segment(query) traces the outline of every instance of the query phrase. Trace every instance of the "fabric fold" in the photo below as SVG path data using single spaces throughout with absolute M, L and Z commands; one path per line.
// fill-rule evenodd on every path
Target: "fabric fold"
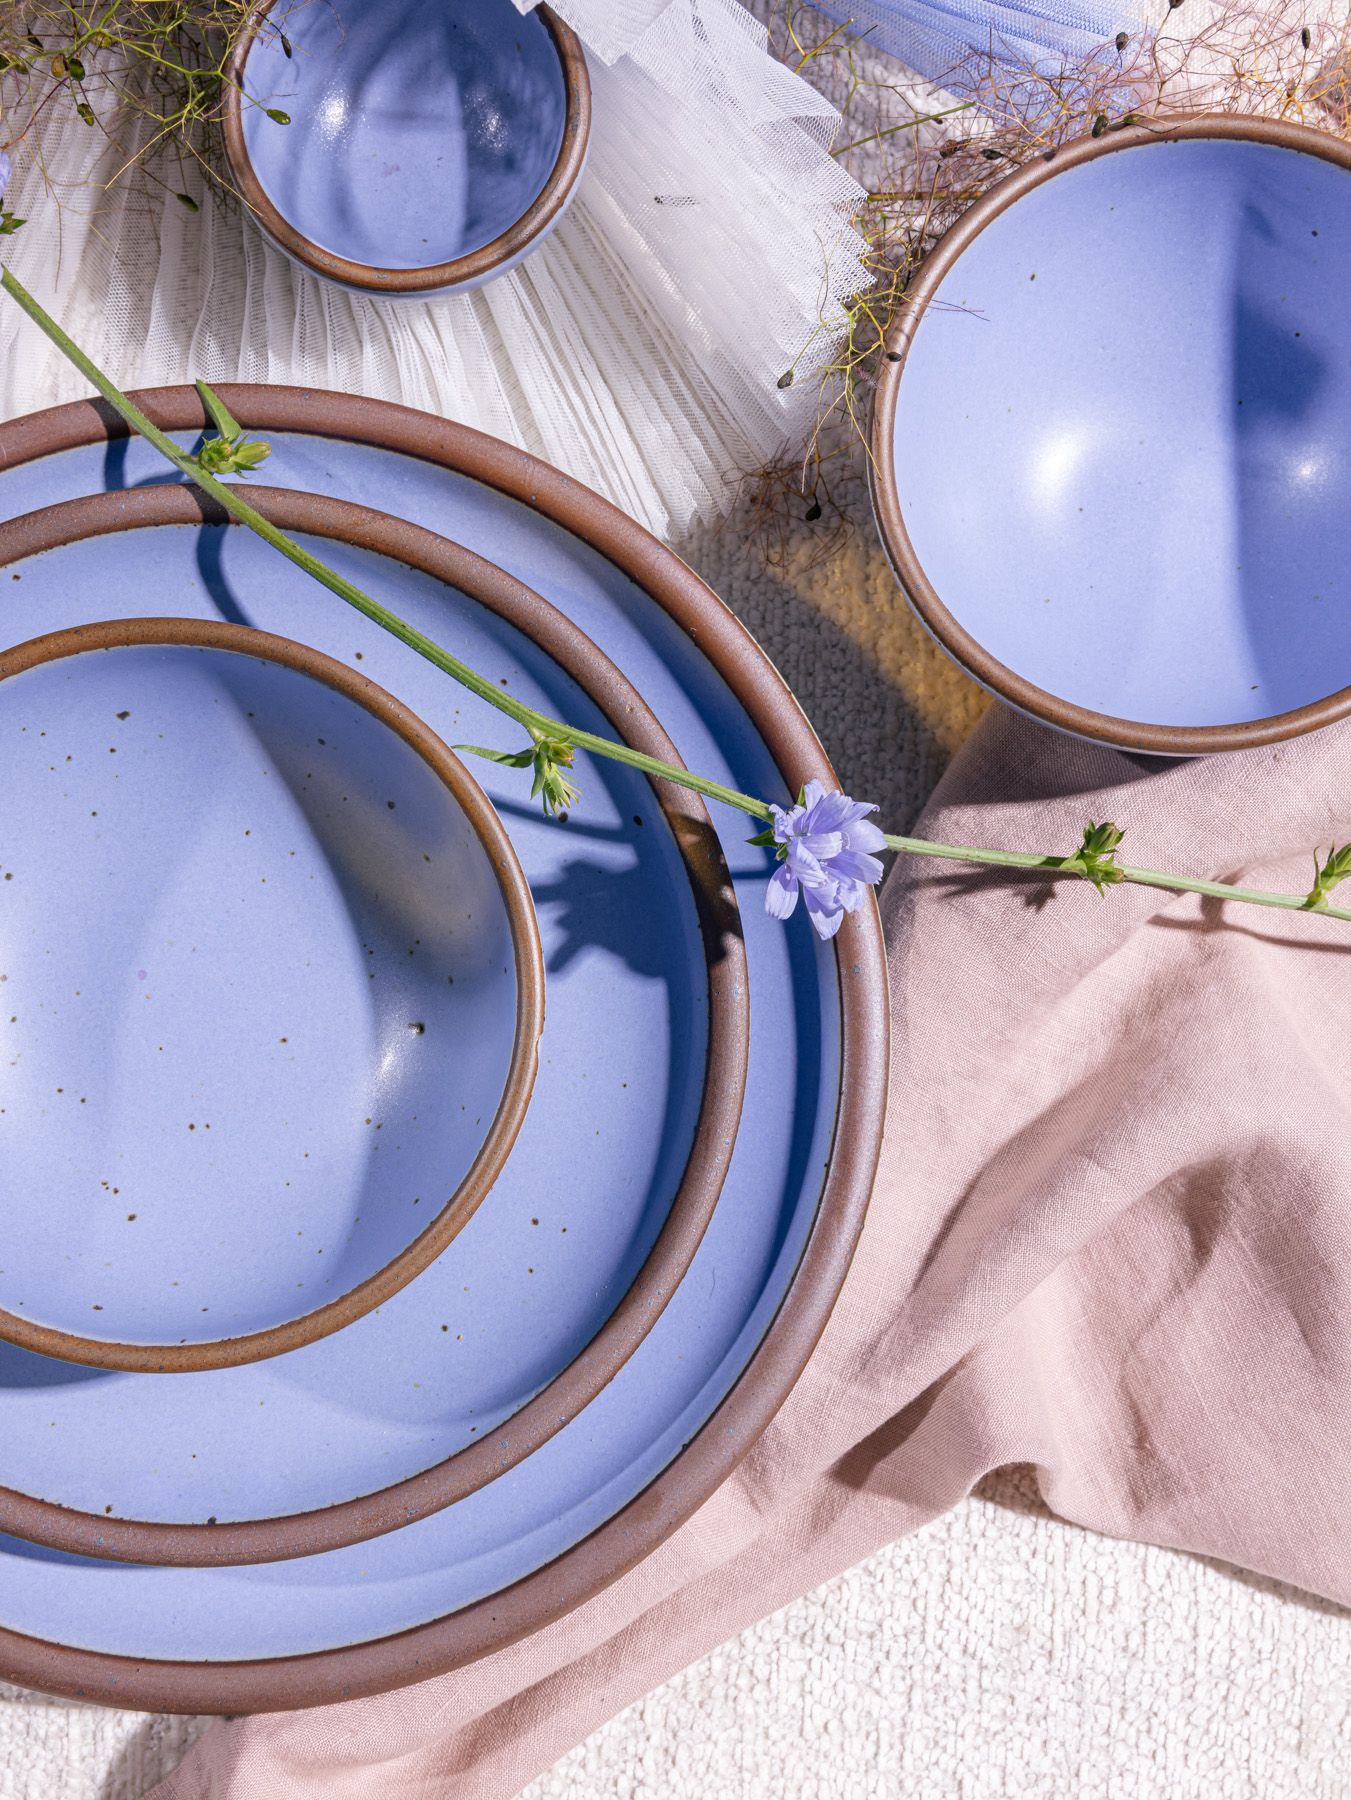
M 1033 1464 L 1044 1497 L 1062 1517 L 1097 1530 L 1224 1559 L 1345 1603 L 1351 1600 L 1346 1528 L 1351 1477 L 1351 1207 L 1343 1154 L 1351 1087 L 1337 1032 L 1351 995 L 1351 926 L 1315 915 L 1246 909 L 1129 886 L 1109 891 L 910 860 L 891 873 L 883 898 L 894 997 L 892 1090 L 882 1164 L 860 1250 L 825 1336 L 793 1395 L 735 1474 L 652 1558 L 556 1625 L 471 1667 L 378 1699 L 215 1726 L 155 1800 L 258 1800 L 276 1793 L 329 1800 L 506 1800 L 607 1717 L 729 1636 L 960 1501 L 993 1468 Z M 1343 773 L 1351 725 L 1242 755 L 1165 766 L 1070 741 L 997 708 L 951 768 L 919 830 L 949 842 L 1068 851 L 1089 817 L 1123 826 L 1128 859 L 1217 879 L 1240 873 L 1292 892 L 1307 885 L 1310 848 L 1350 826 Z

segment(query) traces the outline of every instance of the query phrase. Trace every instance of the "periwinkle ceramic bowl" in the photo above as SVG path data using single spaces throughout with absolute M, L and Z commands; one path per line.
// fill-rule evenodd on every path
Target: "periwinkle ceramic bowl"
M 503 1165 L 527 1110 L 543 1016 L 543 962 L 529 889 L 498 815 L 460 762 L 412 713 L 364 677 L 309 648 L 239 625 L 182 618 L 98 623 L 52 634 L 0 654 L 0 736 L 7 790 L 0 899 L 0 1337 L 41 1353 L 104 1368 L 175 1371 L 214 1368 L 275 1355 L 338 1329 L 388 1298 L 431 1262 L 472 1215 Z
M 1351 145 L 1306 128 L 1249 118 L 1216 116 L 1134 126 L 1074 146 L 1011 174 L 965 215 L 922 266 L 895 327 L 878 389 L 872 433 L 874 505 L 898 579 L 928 629 L 972 675 L 1010 703 L 1055 726 L 1130 750 L 1180 755 L 1269 744 L 1347 715 L 1351 701 Z
M 306 0 L 298 6 L 267 0 L 256 7 L 229 69 L 224 118 L 224 145 L 234 181 L 259 226 L 293 259 L 317 274 L 371 295 L 417 297 L 473 288 L 511 268 L 549 233 L 570 201 L 585 163 L 590 121 L 590 90 L 584 55 L 576 36 L 544 5 L 522 16 L 510 0 Z

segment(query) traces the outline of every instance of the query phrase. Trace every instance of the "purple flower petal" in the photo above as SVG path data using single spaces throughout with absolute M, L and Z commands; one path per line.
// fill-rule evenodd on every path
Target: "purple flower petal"
M 818 883 L 829 878 L 819 861 L 800 840 L 795 840 L 789 844 L 784 866 L 796 880 L 808 883 Z
M 799 835 L 794 841 L 806 853 L 823 865 L 845 848 L 845 840 L 842 834 L 837 832 L 813 832 Z
M 0 200 L 2 197 L 12 175 L 12 165 L 10 155 L 0 149 Z
M 869 821 L 863 820 L 852 823 L 845 832 L 846 848 L 857 851 L 872 852 L 885 848 L 886 841 L 884 831 Z
M 869 804 L 856 802 L 840 792 L 826 794 L 816 805 L 808 809 L 807 823 L 811 831 L 840 831 L 876 809 Z
M 796 908 L 799 890 L 797 882 L 786 865 L 781 865 L 774 873 L 767 887 L 765 897 L 765 910 L 770 916 L 780 920 L 787 920 Z
M 850 881 L 867 886 L 880 882 L 884 867 L 877 858 L 852 849 L 847 849 L 832 859 L 831 873 Z
M 843 920 L 844 912 L 834 900 L 825 901 L 809 890 L 803 890 L 808 916 L 817 933 L 823 940 L 832 938 L 838 931 Z

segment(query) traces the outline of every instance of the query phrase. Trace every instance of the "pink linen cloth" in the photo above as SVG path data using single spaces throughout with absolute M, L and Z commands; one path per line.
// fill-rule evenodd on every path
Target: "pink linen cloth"
M 895 1022 L 891 1101 L 880 1174 L 860 1249 L 826 1335 L 785 1407 L 733 1477 L 648 1561 L 551 1628 L 461 1671 L 377 1698 L 214 1725 L 154 1800 L 504 1800 L 626 1704 L 744 1627 L 959 1501 L 987 1471 L 1013 1462 L 1035 1465 L 1045 1500 L 1065 1518 L 1106 1532 L 1215 1556 L 1351 1602 L 1351 1256 L 1351 1071 L 1343 1038 L 1351 1007 L 1351 924 L 1121 886 L 1109 892 L 904 858 L 883 890 Z M 920 830 L 948 842 L 1068 852 L 1088 819 L 1122 825 L 1128 862 L 1305 891 L 1314 847 L 1351 835 L 1351 725 L 1262 751 L 1173 765 L 1148 764 L 1059 737 L 996 708 L 948 774 Z

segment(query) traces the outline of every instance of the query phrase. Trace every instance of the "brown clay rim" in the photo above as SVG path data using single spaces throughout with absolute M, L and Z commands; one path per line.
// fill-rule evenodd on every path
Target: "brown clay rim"
M 211 1713 L 276 1710 L 318 1705 L 391 1689 L 462 1666 L 530 1635 L 589 1599 L 647 1557 L 729 1476 L 781 1408 L 820 1338 L 852 1261 L 878 1162 L 887 1096 L 890 1021 L 885 953 L 877 907 L 872 905 L 847 917 L 834 943 L 841 1004 L 842 1068 L 835 1141 L 816 1218 L 789 1291 L 761 1345 L 720 1407 L 671 1464 L 616 1515 L 554 1561 L 500 1591 L 451 1614 L 384 1638 L 294 1657 L 211 1663 L 138 1659 L 47 1642 L 0 1627 L 0 1679 L 87 1701 L 154 1711 Z M 251 431 L 314 434 L 418 458 L 481 482 L 569 531 L 630 578 L 696 642 L 765 739 L 791 793 L 812 777 L 834 784 L 833 768 L 786 684 L 736 617 L 678 557 L 610 503 L 527 453 L 469 428 L 393 403 L 294 387 L 237 384 L 218 386 L 227 407 Z M 80 401 L 0 425 L 0 468 L 128 435 L 117 415 L 102 402 Z M 181 386 L 139 391 L 135 402 L 165 431 L 199 432 L 208 424 L 195 389 Z
M 505 904 L 514 954 L 517 994 L 514 1043 L 502 1095 L 488 1131 L 464 1179 L 423 1232 L 373 1275 L 321 1307 L 257 1332 L 197 1343 L 143 1344 L 96 1339 L 46 1326 L 0 1307 L 0 1338 L 39 1354 L 89 1366 L 127 1371 L 180 1372 L 218 1369 L 279 1355 L 335 1332 L 382 1304 L 434 1261 L 473 1216 L 501 1172 L 525 1118 L 537 1070 L 537 1050 L 544 1019 L 544 963 L 530 890 L 502 821 L 465 765 L 414 713 L 377 684 L 314 649 L 278 636 L 222 621 L 148 618 L 94 623 L 41 636 L 0 654 L 0 682 L 57 659 L 133 646 L 180 646 L 245 655 L 284 666 L 334 689 L 367 711 L 409 745 L 441 780 L 465 814 L 488 857 Z M 0 528 L 0 564 L 13 560 L 40 536 L 23 518 Z M 47 509 L 43 521 L 62 509 Z
M 591 123 L 591 90 L 584 52 L 577 37 L 546 4 L 535 9 L 551 36 L 560 61 L 565 87 L 565 116 L 562 143 L 547 182 L 525 212 L 503 233 L 482 247 L 447 262 L 411 269 L 385 269 L 350 260 L 308 239 L 279 211 L 258 179 L 244 140 L 242 113 L 245 64 L 255 36 L 277 0 L 261 0 L 249 16 L 227 68 L 222 123 L 225 157 L 233 180 L 247 208 L 270 237 L 301 264 L 317 274 L 377 296 L 426 296 L 466 283 L 479 282 L 531 247 L 549 228 L 568 203 L 585 164 Z
M 216 1566 L 297 1558 L 368 1539 L 431 1514 L 476 1490 L 525 1458 L 595 1397 L 640 1345 L 685 1275 L 712 1216 L 730 1163 L 744 1092 L 750 1031 L 746 959 L 732 883 L 703 800 L 689 791 L 655 779 L 650 783 L 682 857 L 698 917 L 707 969 L 708 1037 L 700 1110 L 686 1167 L 649 1256 L 616 1309 L 579 1356 L 510 1419 L 509 1445 L 499 1429 L 414 1476 L 348 1502 L 271 1518 L 213 1523 L 167 1523 L 88 1514 L 0 1487 L 0 1530 L 71 1553 L 155 1565 Z M 390 557 L 466 594 L 540 645 L 586 692 L 629 746 L 680 766 L 677 753 L 650 710 L 606 656 L 566 617 L 520 582 L 459 545 L 365 507 L 295 492 L 257 488 L 252 504 L 283 529 L 333 539 Z M 0 565 L 108 532 L 224 519 L 187 487 L 158 486 L 70 501 L 0 526 Z M 287 642 L 243 626 L 185 621 L 134 621 L 84 627 L 38 640 L 0 658 L 0 677 L 52 655 L 129 642 L 215 643 L 245 652 Z M 336 669 L 333 685 L 354 696 L 370 694 L 390 709 L 402 734 L 467 784 L 465 767 L 419 719 L 372 682 L 311 649 L 289 645 L 280 660 L 317 672 Z M 518 885 L 513 901 L 535 925 L 528 889 L 498 816 L 477 784 L 472 784 L 480 812 L 510 854 Z M 532 988 L 523 1008 L 531 1026 L 527 1074 L 532 1081 L 542 1008 Z M 424 1268 L 473 1213 L 469 1205 L 409 1271 Z M 542 999 L 542 961 L 535 976 Z
M 1294 710 L 1245 723 L 1187 727 L 1126 720 L 1073 704 L 1040 688 L 997 660 L 960 624 L 930 583 L 905 527 L 893 452 L 896 411 L 907 355 L 927 307 L 964 251 L 992 221 L 1032 190 L 1083 163 L 1130 148 L 1199 139 L 1248 141 L 1308 153 L 1351 172 L 1351 144 L 1296 123 L 1230 114 L 1174 116 L 1116 130 L 1097 139 L 1083 138 L 1015 171 L 993 187 L 952 226 L 920 265 L 891 328 L 874 398 L 870 438 L 869 478 L 878 529 L 898 582 L 919 617 L 943 648 L 974 678 L 1005 701 L 1054 727 L 1124 749 L 1179 757 L 1269 745 L 1334 722 L 1351 712 L 1351 687 Z

